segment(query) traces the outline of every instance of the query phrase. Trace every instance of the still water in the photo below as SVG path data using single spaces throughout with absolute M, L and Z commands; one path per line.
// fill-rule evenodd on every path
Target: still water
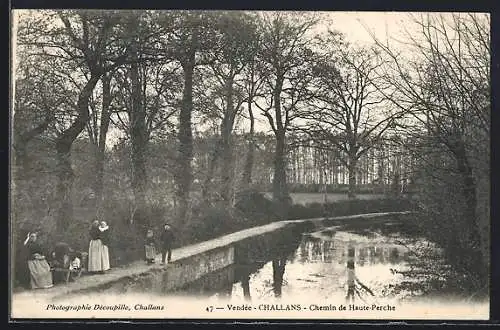
M 439 263 L 439 250 L 430 243 L 422 240 L 410 240 L 391 227 L 393 223 L 387 222 L 380 228 L 350 228 L 346 226 L 336 226 L 316 229 L 310 232 L 301 234 L 296 241 L 285 247 L 287 251 L 279 256 L 271 256 L 266 260 L 261 260 L 251 264 L 237 264 L 216 273 L 210 274 L 182 289 L 179 294 L 201 295 L 214 299 L 221 298 L 235 300 L 267 300 L 271 298 L 312 297 L 319 300 L 344 302 L 348 291 L 348 261 L 351 261 L 351 277 L 356 279 L 350 302 L 374 304 L 395 303 L 404 299 L 414 299 L 422 295 L 427 284 L 426 279 L 404 276 L 403 272 L 414 271 L 419 262 L 414 249 L 419 249 L 423 244 L 432 251 L 438 261 L 435 267 L 446 267 Z

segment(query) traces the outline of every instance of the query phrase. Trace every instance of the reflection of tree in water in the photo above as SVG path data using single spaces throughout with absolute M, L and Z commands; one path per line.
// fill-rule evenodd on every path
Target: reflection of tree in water
M 375 247 L 375 256 L 376 263 L 385 264 L 385 260 L 384 249 L 380 247 L 376 246 Z
M 272 276 L 264 279 L 262 282 L 258 283 L 255 287 L 251 288 L 251 281 L 250 276 L 241 278 L 241 285 L 243 289 L 244 296 L 246 300 L 251 300 L 252 298 L 250 294 L 252 288 L 256 299 L 261 299 L 272 295 L 278 298 L 282 296 L 282 290 L 283 286 L 287 285 L 287 281 L 284 278 L 285 271 L 288 258 L 278 258 L 273 260 L 272 260 L 269 266 L 272 268 Z
M 240 285 L 243 291 L 243 295 L 245 300 L 250 301 L 252 297 L 251 296 L 251 284 L 250 286 L 251 279 L 251 275 L 258 271 L 259 269 L 263 267 L 265 263 L 261 262 L 255 262 L 257 263 L 246 265 L 238 265 L 237 270 L 236 278 Z
M 364 266 L 367 258 L 368 258 L 368 249 L 363 247 L 359 249 L 358 258 L 358 263 L 360 266 Z
M 242 287 L 245 300 L 251 300 L 250 287 L 250 283 L 249 285 L 250 279 L 250 274 L 247 275 L 242 277 L 244 278 L 241 279 L 241 285 Z
M 296 264 L 292 268 L 307 272 L 311 268 L 311 263 L 317 263 L 316 267 L 332 278 L 332 282 L 322 280 L 317 284 L 312 285 L 311 289 L 320 289 L 326 298 L 339 293 L 335 283 L 340 282 L 342 295 L 346 295 L 345 287 L 346 281 L 345 272 L 348 259 L 353 259 L 355 264 L 355 276 L 360 276 L 355 286 L 354 294 L 358 302 L 375 303 L 378 299 L 395 298 L 400 299 L 408 291 L 414 294 L 420 285 L 416 283 L 405 282 L 397 272 L 390 274 L 391 265 L 398 265 L 403 271 L 408 264 L 413 262 L 409 256 L 408 248 L 398 243 L 385 240 L 359 239 L 346 240 L 343 234 L 337 236 L 329 237 L 320 232 L 310 235 L 303 235 L 302 240 L 297 242 L 296 246 L 289 249 L 284 245 L 277 244 L 278 248 L 274 250 L 265 263 L 265 267 L 260 273 L 261 277 L 252 277 L 249 272 L 246 277 L 240 277 L 240 283 L 245 299 L 257 299 L 283 296 L 287 292 L 283 290 L 286 285 L 286 267 L 289 261 Z M 349 250 L 349 246 L 356 251 L 353 255 Z M 307 278 L 301 280 L 316 282 Z M 322 264 L 332 263 L 323 268 Z M 286 251 L 291 251 L 287 257 Z
M 321 236 L 305 235 L 293 259 L 298 260 L 302 263 L 307 262 L 327 262 L 325 263 L 336 262 L 342 264 L 346 262 L 345 246 L 348 244 L 354 244 L 359 252 L 356 257 L 355 262 L 360 266 L 380 264 L 396 264 L 401 262 L 408 256 L 402 248 L 389 243 L 384 243 L 369 245 L 367 246 L 363 243 L 350 242 L 335 240 L 335 237 L 322 239 Z M 318 233 L 323 234 L 323 231 Z
M 394 247 L 395 248 L 390 249 L 389 262 L 392 264 L 396 264 L 401 260 L 400 253 L 398 249 Z
M 355 301 L 355 295 L 357 295 L 363 302 L 368 303 L 363 296 L 368 295 L 375 296 L 371 289 L 369 288 L 362 282 L 359 279 L 356 275 L 355 269 L 356 249 L 350 245 L 348 248 L 346 268 L 347 284 L 346 303 L 352 302 L 353 304 Z
M 407 259 L 408 255 L 401 247 L 391 245 L 387 245 L 383 244 L 385 245 L 362 247 L 358 248 L 359 253 L 358 253 L 356 261 L 359 266 L 371 265 L 378 264 L 398 264 Z
M 323 248 L 324 247 L 323 251 L 324 255 L 324 261 L 327 262 L 331 262 L 335 259 L 334 258 L 335 245 L 333 240 L 329 240 L 331 241 L 326 241 L 325 240 Z
M 332 262 L 334 259 L 335 245 L 333 241 L 329 240 L 323 240 L 319 238 L 315 237 L 308 237 L 302 241 L 299 247 L 296 259 L 303 263 L 306 262 Z
M 281 297 L 282 294 L 283 278 L 284 273 L 286 264 L 286 259 L 276 259 L 272 261 L 273 271 L 273 289 L 275 297 Z
M 233 282 L 228 282 L 227 285 L 224 286 L 223 290 L 221 290 L 221 296 L 228 297 L 229 299 L 232 295 L 233 286 Z
M 282 287 L 288 283 L 284 279 L 285 268 L 288 260 L 292 261 L 296 260 L 301 251 L 305 253 L 308 249 L 299 244 L 302 242 L 297 233 L 293 233 L 288 237 L 286 237 L 276 243 L 269 257 L 271 260 L 270 266 L 272 267 L 272 278 L 266 279 L 261 284 L 254 288 L 254 293 L 256 291 L 257 299 L 268 296 L 272 293 L 276 297 L 281 297 L 282 293 Z M 251 289 L 250 276 L 253 272 L 246 272 L 248 273 L 243 273 L 239 276 L 245 299 L 250 300 L 252 295 L 250 293 Z M 263 265 L 261 264 L 258 268 L 260 269 Z
M 307 271 L 310 263 L 324 264 L 335 263 L 324 269 L 325 274 L 332 276 L 333 282 L 340 280 L 343 293 L 345 295 L 344 287 L 346 279 L 343 275 L 346 270 L 346 264 L 348 259 L 354 260 L 356 269 L 364 284 L 356 283 L 356 300 L 363 298 L 368 301 L 383 297 L 388 297 L 387 295 L 395 285 L 399 286 L 399 280 L 397 276 L 379 277 L 377 272 L 371 270 L 372 265 L 386 267 L 388 272 L 392 267 L 388 264 L 397 265 L 403 261 L 408 263 L 408 253 L 404 247 L 387 241 L 359 240 L 346 240 L 344 235 L 324 235 L 324 232 L 318 232 L 311 235 L 302 235 L 302 239 L 290 242 L 291 237 L 280 239 L 274 243 L 271 251 L 267 252 L 266 258 L 245 268 L 239 267 L 238 275 L 235 276 L 236 286 L 226 287 L 219 291 L 221 295 L 242 294 L 245 300 L 268 298 L 272 296 L 278 298 L 284 295 L 283 288 L 287 285 L 286 276 L 286 268 L 289 263 L 296 263 L 294 267 L 305 267 L 303 271 Z M 331 290 L 339 292 L 329 283 L 320 281 L 321 291 L 328 295 Z M 371 289 L 376 293 L 376 297 L 369 293 Z M 349 251 L 349 247 L 355 249 L 355 254 Z M 261 267 L 265 267 L 260 272 L 256 273 Z M 246 261 L 251 262 L 254 256 Z M 322 270 L 323 266 L 318 265 Z M 364 285 L 369 290 L 364 289 Z M 328 288 L 326 292 L 323 288 Z

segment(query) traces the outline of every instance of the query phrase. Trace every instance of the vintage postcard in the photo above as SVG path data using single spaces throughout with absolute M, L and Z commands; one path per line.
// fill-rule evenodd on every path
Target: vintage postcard
M 199 10 L 12 10 L 11 39 L 11 120 L 10 319 L 164 319 L 479 320 L 489 320 L 490 304 L 490 18 L 488 13 L 445 12 L 229 11 Z

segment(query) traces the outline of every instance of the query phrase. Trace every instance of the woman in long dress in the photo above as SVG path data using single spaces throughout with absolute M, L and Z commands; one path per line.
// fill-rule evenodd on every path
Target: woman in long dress
M 37 240 L 37 233 L 30 233 L 25 241 L 25 245 L 28 251 L 28 258 L 27 262 L 30 273 L 30 284 L 32 289 L 45 288 L 49 288 L 53 286 L 52 272 L 48 263 L 46 260 L 41 247 Z
M 110 269 L 109 250 L 108 246 L 109 244 L 109 227 L 105 221 L 101 221 L 99 228 L 102 245 L 101 255 L 102 271 L 106 271 Z
M 89 244 L 88 265 L 88 272 L 101 272 L 104 270 L 102 257 L 103 253 L 103 244 L 101 240 L 101 232 L 99 229 L 99 221 L 95 220 L 92 224 L 90 231 L 90 237 L 91 239 Z

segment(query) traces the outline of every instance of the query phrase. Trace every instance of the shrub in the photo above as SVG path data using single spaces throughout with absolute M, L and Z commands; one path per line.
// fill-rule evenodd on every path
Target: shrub
M 251 222 L 246 221 L 242 213 L 234 209 L 228 207 L 222 202 L 211 204 L 202 203 L 194 207 L 193 210 L 191 219 L 183 227 L 180 237 L 180 242 L 187 244 L 195 243 L 229 233 L 236 231 L 248 225 L 252 226 Z
M 275 207 L 273 202 L 265 197 L 263 194 L 255 190 L 248 190 L 239 193 L 237 197 L 237 201 L 235 204 L 235 208 L 242 212 L 245 217 L 248 218 L 251 223 L 260 224 L 264 224 L 269 222 L 275 219 L 276 217 Z

